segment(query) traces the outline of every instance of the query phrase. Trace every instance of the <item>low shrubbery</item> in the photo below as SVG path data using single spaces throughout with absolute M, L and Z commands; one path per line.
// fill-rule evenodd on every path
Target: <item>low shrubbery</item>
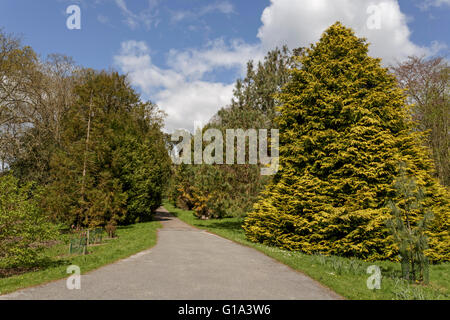
M 44 249 L 42 254 L 48 258 L 31 269 L 15 268 L 2 273 L 0 269 L 0 294 L 4 294 L 18 289 L 36 285 L 55 280 L 67 277 L 67 267 L 71 265 L 76 265 L 80 267 L 82 274 L 129 256 L 151 247 L 156 244 L 157 238 L 157 230 L 161 226 L 159 222 L 155 221 L 151 221 L 127 226 L 118 226 L 116 230 L 116 238 L 104 238 L 101 245 L 94 245 L 90 246 L 87 255 L 75 254 L 69 255 L 69 242 L 73 235 L 69 233 L 60 234 L 57 238 L 58 242 Z

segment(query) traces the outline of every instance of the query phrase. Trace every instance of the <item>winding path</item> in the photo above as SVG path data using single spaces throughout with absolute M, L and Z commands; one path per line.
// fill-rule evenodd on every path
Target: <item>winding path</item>
M 168 213 L 164 208 L 159 208 L 157 216 L 164 226 L 158 232 L 158 243 L 153 248 L 112 264 L 105 266 L 81 276 L 81 290 L 67 290 L 65 279 L 35 287 L 21 290 L 0 297 L 0 299 L 78 299 L 82 300 L 97 299 L 139 299 L 161 300 L 165 299 L 176 300 L 181 299 L 254 300 L 303 299 L 342 299 L 338 295 L 306 276 L 270 258 L 256 250 L 238 244 L 207 232 L 191 227 Z

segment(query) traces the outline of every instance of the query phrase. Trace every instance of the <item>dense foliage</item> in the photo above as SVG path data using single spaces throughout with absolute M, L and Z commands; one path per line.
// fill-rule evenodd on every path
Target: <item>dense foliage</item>
M 262 189 L 272 177 L 260 175 L 261 165 L 248 164 L 247 160 L 245 165 L 182 165 L 174 167 L 174 176 L 171 183 L 169 198 L 180 207 L 194 210 L 199 217 L 214 218 L 220 218 L 226 216 L 244 216 L 252 207 Z M 256 67 L 253 61 L 247 63 L 247 74 L 245 78 L 236 82 L 233 98 L 230 105 L 221 109 L 213 119 L 204 127 L 203 131 L 212 128 L 220 130 L 225 140 L 226 129 L 271 129 L 275 127 L 273 120 L 276 113 L 274 96 L 284 84 L 288 81 L 289 75 L 287 71 L 293 62 L 292 55 L 286 47 L 268 52 L 263 62 L 259 62 Z
M 39 192 L 37 192 L 34 185 L 30 183 L 19 187 L 18 179 L 10 174 L 0 176 L 0 268 L 15 266 L 27 267 L 35 263 L 39 257 L 39 252 L 45 247 L 46 241 L 54 239 L 56 235 L 56 227 L 48 221 L 48 216 L 39 208 L 38 201 Z
M 449 215 L 449 192 L 441 186 L 433 176 L 434 170 L 428 151 L 423 145 L 422 135 L 415 131 L 406 109 L 405 96 L 398 87 L 396 78 L 380 65 L 380 60 L 368 57 L 368 44 L 354 35 L 353 31 L 337 23 L 326 30 L 319 42 L 308 49 L 298 59 L 302 67 L 291 70 L 291 80 L 284 88 L 278 97 L 282 103 L 279 109 L 281 114 L 276 120 L 280 129 L 280 170 L 246 220 L 244 227 L 248 238 L 254 241 L 309 253 L 319 252 L 325 254 L 359 257 L 367 260 L 396 259 L 399 252 L 385 225 L 390 214 L 385 205 L 388 198 L 397 201 L 393 182 L 398 173 L 399 162 L 405 163 L 408 175 L 413 176 L 424 192 L 423 208 L 429 209 L 434 215 L 431 229 L 428 233 L 430 248 L 426 254 L 434 261 L 446 261 L 450 260 Z M 411 223 L 415 224 L 423 218 L 424 211 L 418 208 L 411 217 Z
M 21 41 L 15 36 L 0 32 L 0 128 L 0 156 L 2 173 L 10 171 L 18 179 L 17 188 L 35 183 L 45 194 L 36 205 L 56 223 L 62 223 L 67 226 L 76 225 L 86 227 L 133 223 L 149 219 L 152 211 L 160 205 L 166 181 L 170 172 L 170 160 L 166 150 L 166 139 L 162 132 L 163 115 L 154 104 L 142 102 L 139 96 L 128 83 L 126 77 L 114 72 L 96 71 L 75 66 L 71 58 L 60 55 L 52 55 L 42 60 L 30 47 L 22 45 Z
M 128 84 L 125 77 L 114 73 L 88 71 L 82 84 L 75 88 L 76 102 L 63 120 L 62 144 L 51 159 L 51 182 L 48 186 L 45 205 L 55 218 L 78 225 L 87 226 L 103 226 L 111 221 L 116 224 L 127 224 L 150 219 L 151 214 L 161 203 L 163 187 L 168 175 L 170 162 L 161 128 L 162 123 L 154 105 L 141 102 L 138 96 Z
M 140 97 L 128 83 L 126 77 L 115 72 L 97 71 L 77 67 L 69 57 L 55 54 L 43 60 L 29 47 L 22 44 L 19 38 L 0 31 L 0 158 L 1 164 L 0 187 L 1 206 L 0 221 L 0 268 L 29 265 L 36 261 L 39 249 L 46 245 L 45 241 L 54 235 L 55 226 L 66 228 L 73 226 L 85 227 L 108 226 L 108 230 L 114 230 L 117 224 L 129 224 L 150 219 L 152 213 L 161 203 L 162 197 L 170 171 L 171 162 L 166 149 L 166 138 L 162 132 L 163 115 L 154 104 L 141 101 Z

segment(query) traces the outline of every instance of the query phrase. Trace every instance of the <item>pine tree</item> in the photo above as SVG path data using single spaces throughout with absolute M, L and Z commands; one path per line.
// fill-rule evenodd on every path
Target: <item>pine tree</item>
M 403 277 L 408 280 L 417 281 L 423 281 L 428 284 L 429 278 L 429 263 L 425 253 L 428 248 L 428 242 L 425 233 L 433 217 L 430 211 L 426 210 L 422 220 L 418 221 L 415 227 L 411 222 L 411 218 L 415 211 L 422 208 L 421 203 L 423 199 L 423 191 L 417 185 L 414 179 L 406 175 L 405 168 L 401 163 L 399 175 L 395 181 L 395 188 L 399 197 L 398 203 L 391 201 L 388 202 L 388 208 L 392 211 L 393 218 L 387 221 L 387 224 L 399 249 Z
M 429 234 L 430 249 L 428 255 L 432 261 L 449 260 L 450 256 L 448 192 L 432 176 L 433 166 L 428 149 L 422 147 L 423 136 L 412 130 L 413 126 L 407 112 L 404 94 L 397 86 L 396 78 L 380 65 L 381 60 L 368 57 L 368 45 L 365 40 L 357 38 L 352 30 L 337 23 L 325 31 L 319 42 L 303 52 L 297 59 L 301 67 L 291 70 L 291 80 L 283 89 L 278 98 L 281 102 L 280 115 L 276 120 L 280 130 L 280 170 L 263 194 L 246 220 L 244 227 L 247 236 L 250 240 L 308 253 L 316 252 L 362 258 L 368 260 L 396 258 L 398 250 L 385 224 L 391 215 L 385 205 L 387 200 L 395 196 L 394 180 L 398 173 L 398 164 L 403 161 L 408 169 L 408 174 L 415 177 L 418 184 L 426 192 L 423 207 L 432 211 L 434 215 L 433 225 Z M 424 214 L 418 211 L 411 221 L 414 225 Z

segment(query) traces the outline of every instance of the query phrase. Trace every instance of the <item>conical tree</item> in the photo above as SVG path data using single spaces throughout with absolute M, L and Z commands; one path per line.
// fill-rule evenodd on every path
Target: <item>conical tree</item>
M 164 135 L 161 130 L 162 120 L 155 105 L 143 102 L 127 81 L 126 77 L 115 72 L 95 71 L 86 70 L 79 84 L 75 89 L 76 101 L 63 121 L 62 142 L 61 147 L 54 155 L 51 162 L 51 182 L 47 187 L 47 195 L 43 205 L 46 210 L 54 214 L 54 218 L 64 223 L 90 227 L 104 226 L 108 224 L 129 224 L 151 219 L 153 211 L 160 205 L 166 181 L 169 173 L 170 159 L 165 147 Z
M 299 59 L 300 67 L 291 71 L 291 80 L 278 96 L 281 104 L 277 121 L 280 129 L 280 169 L 273 182 L 265 191 L 243 224 L 247 237 L 253 241 L 304 252 L 359 257 L 367 260 L 397 259 L 398 251 L 385 223 L 391 216 L 386 204 L 389 199 L 398 201 L 393 183 L 398 173 L 400 162 L 405 164 L 409 175 L 414 176 L 419 185 L 425 190 L 424 208 L 430 209 L 434 215 L 432 229 L 428 232 L 430 248 L 427 255 L 434 261 L 449 260 L 449 193 L 432 177 L 433 167 L 428 150 L 423 147 L 422 138 L 414 129 L 414 125 L 407 115 L 404 92 L 398 88 L 396 78 L 380 65 L 381 60 L 368 57 L 368 45 L 365 40 L 357 38 L 352 30 L 337 22 L 325 32 L 318 43 L 307 49 Z M 416 210 L 413 221 L 419 221 L 423 216 L 423 212 Z

